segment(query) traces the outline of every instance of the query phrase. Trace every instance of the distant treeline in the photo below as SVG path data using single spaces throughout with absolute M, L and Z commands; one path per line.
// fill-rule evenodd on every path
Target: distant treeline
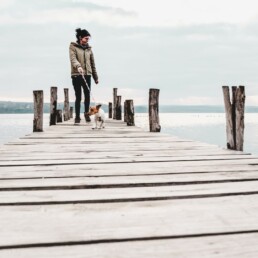
M 224 113 L 224 107 L 222 106 L 195 105 L 194 105 L 160 105 L 159 110 L 160 113 Z M 18 102 L 4 101 L 0 101 L 0 114 L 21 113 L 34 113 L 34 107 L 32 102 Z M 135 113 L 148 113 L 148 106 L 140 105 L 142 106 L 135 106 Z M 258 113 L 258 106 L 246 106 L 246 113 Z M 44 113 L 50 113 L 50 104 L 45 102 L 44 107 Z M 106 113 L 108 111 L 108 105 L 103 104 L 102 107 Z M 57 109 L 63 109 L 63 103 L 59 103 Z M 83 104 L 82 102 L 81 109 L 84 112 Z M 74 103 L 70 103 L 70 106 L 74 106 Z

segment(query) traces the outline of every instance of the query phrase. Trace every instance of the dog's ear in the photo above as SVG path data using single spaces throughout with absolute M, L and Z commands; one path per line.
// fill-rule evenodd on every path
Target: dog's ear
M 99 110 L 99 108 L 103 105 L 99 104 L 96 106 L 97 110 Z

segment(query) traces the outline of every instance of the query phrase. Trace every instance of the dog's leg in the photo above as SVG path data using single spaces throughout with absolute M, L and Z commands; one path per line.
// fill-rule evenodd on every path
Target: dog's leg
M 91 128 L 93 129 L 97 129 L 97 119 L 95 115 L 95 127 Z
M 101 126 L 102 122 L 99 122 L 99 126 L 98 129 L 101 129 Z
M 99 129 L 103 128 L 103 120 L 101 120 Z
M 98 129 L 101 129 L 102 121 L 101 117 L 99 115 L 98 120 L 99 125 Z

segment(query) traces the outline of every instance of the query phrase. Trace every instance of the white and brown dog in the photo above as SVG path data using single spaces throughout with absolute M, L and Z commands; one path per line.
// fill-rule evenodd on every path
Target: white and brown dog
M 86 114 L 90 115 L 88 116 L 95 115 L 94 119 L 95 121 L 95 127 L 91 128 L 94 129 L 98 129 L 105 128 L 105 113 L 103 109 L 101 109 L 102 104 L 98 104 L 98 105 L 90 107 L 89 110 L 90 111 Z M 98 126 L 98 122 L 100 122 L 99 127 Z

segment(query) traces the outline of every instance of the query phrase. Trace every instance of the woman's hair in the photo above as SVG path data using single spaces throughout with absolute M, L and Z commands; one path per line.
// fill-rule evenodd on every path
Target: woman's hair
M 78 28 L 75 30 L 76 32 L 77 43 L 79 43 L 80 39 L 81 38 L 82 38 L 86 36 L 91 36 L 89 32 L 88 31 L 84 29 L 83 30 L 80 28 Z

